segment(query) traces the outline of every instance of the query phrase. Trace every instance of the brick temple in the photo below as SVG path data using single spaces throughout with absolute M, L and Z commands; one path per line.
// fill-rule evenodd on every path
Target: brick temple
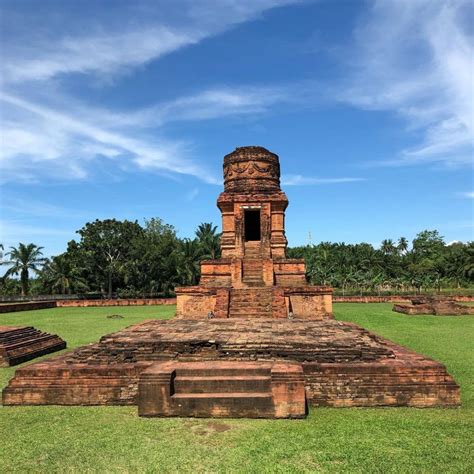
M 222 215 L 222 259 L 204 261 L 201 265 L 201 286 L 177 288 L 177 316 L 181 318 L 199 318 L 210 313 L 217 318 L 251 317 L 264 318 L 287 318 L 290 313 L 295 317 L 306 319 L 332 318 L 332 288 L 307 285 L 304 259 L 286 259 L 285 213 L 288 203 L 287 197 L 280 187 L 280 166 L 278 156 L 261 147 L 240 147 L 224 157 L 224 190 L 218 198 L 217 205 Z
M 20 368 L 3 392 L 3 405 L 137 405 L 140 416 L 167 416 L 301 418 L 307 414 L 307 405 L 340 407 L 365 406 L 409 406 L 418 407 L 457 406 L 460 402 L 459 387 L 442 364 L 375 335 L 357 325 L 335 320 L 332 314 L 332 292 L 330 288 L 310 285 L 306 282 L 304 260 L 286 259 L 285 212 L 289 201 L 280 188 L 280 168 L 278 156 L 261 147 L 238 148 L 224 158 L 224 191 L 216 202 L 222 214 L 222 259 L 202 262 L 200 286 L 177 289 L 177 315 L 172 321 L 149 320 L 102 337 L 99 341 L 52 358 Z

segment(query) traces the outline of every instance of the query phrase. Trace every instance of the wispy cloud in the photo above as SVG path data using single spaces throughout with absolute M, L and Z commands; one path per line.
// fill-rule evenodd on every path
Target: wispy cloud
M 461 192 L 457 193 L 458 196 L 463 198 L 474 199 L 474 191 L 469 191 L 467 192 Z
M 0 161 L 3 181 L 38 182 L 46 177 L 63 179 L 86 179 L 99 162 L 112 162 L 119 169 L 153 170 L 167 176 L 186 174 L 214 184 L 220 182 L 192 154 L 192 142 L 166 138 L 162 129 L 169 122 L 215 119 L 221 117 L 263 113 L 274 103 L 284 100 L 284 93 L 276 88 L 218 87 L 202 90 L 139 110 L 111 111 L 87 105 L 61 92 L 63 79 L 77 73 L 93 81 L 108 80 L 119 73 L 140 67 L 165 55 L 223 32 L 236 25 L 256 18 L 268 9 L 298 2 L 295 0 L 227 0 L 220 2 L 209 0 L 184 1 L 175 3 L 164 2 L 166 8 L 161 8 L 156 2 L 139 4 L 132 20 L 116 23 L 106 10 L 93 22 L 77 26 L 74 19 L 64 11 L 62 28 L 45 30 L 33 28 L 23 28 L 25 37 L 4 34 L 2 39 L 3 89 L 0 98 L 2 110 L 2 128 L 0 134 Z M 55 91 L 52 98 L 35 90 Z M 35 81 L 41 81 L 41 87 L 31 86 Z M 34 17 L 37 24 L 40 17 Z
M 18 195 L 6 194 L 2 196 L 1 202 L 2 214 L 7 214 L 15 217 L 16 222 L 27 220 L 31 217 L 41 217 L 56 218 L 68 220 L 75 219 L 85 219 L 91 217 L 90 212 L 80 209 L 73 209 L 33 199 L 27 199 Z
M 27 41 L 18 43 L 18 38 L 12 38 L 10 45 L 8 35 L 3 36 L 6 45 L 3 57 L 3 79 L 8 83 L 18 83 L 23 81 L 46 80 L 59 76 L 73 73 L 107 75 L 143 65 L 184 47 L 196 44 L 205 39 L 221 33 L 238 24 L 255 19 L 266 10 L 298 2 L 298 0 L 183 0 L 174 2 L 164 1 L 137 2 L 135 10 L 131 6 L 124 5 L 124 14 L 119 16 L 120 22 L 116 22 L 108 7 L 100 11 L 100 4 L 90 15 L 84 15 L 89 21 L 85 24 L 81 23 L 81 19 L 63 12 L 59 6 L 55 12 L 64 22 L 53 30 L 59 33 L 33 37 L 27 32 Z M 46 15 L 33 17 L 33 22 L 30 26 L 39 32 L 38 24 L 50 20 L 50 11 Z
M 143 169 L 154 169 L 200 176 L 202 170 L 192 163 L 187 161 L 180 152 L 183 145 L 177 142 L 171 143 L 155 141 L 145 141 L 106 129 L 88 121 L 85 117 L 77 117 L 72 114 L 58 111 L 9 94 L 1 94 L 0 100 L 19 111 L 21 119 L 16 121 L 12 120 L 8 122 L 2 131 L 2 149 L 1 160 L 4 178 L 14 177 L 18 179 L 23 177 L 33 182 L 36 172 L 40 172 L 40 165 L 44 166 L 44 171 L 52 171 L 64 177 L 83 178 L 87 175 L 87 162 L 99 156 L 103 158 L 118 160 L 118 166 L 127 158 Z
M 316 185 L 335 184 L 347 183 L 365 181 L 365 178 L 351 177 L 328 178 L 324 178 L 312 177 L 295 174 L 291 175 L 284 175 L 281 180 L 282 184 L 286 186 Z
M 375 2 L 367 16 L 363 17 L 355 33 L 355 49 L 351 50 L 349 78 L 339 92 L 339 99 L 360 108 L 393 111 L 405 120 L 410 131 L 419 138 L 418 144 L 400 151 L 400 155 L 387 163 L 392 165 L 438 162 L 451 166 L 473 164 L 474 115 L 472 97 L 473 92 L 474 42 L 472 27 L 467 21 L 472 4 L 467 0 L 452 1 L 432 0 L 384 0 Z
M 56 43 L 50 43 L 44 44 L 39 55 L 35 57 L 38 52 L 35 48 L 28 51 L 26 57 L 8 59 L 4 66 L 4 77 L 6 81 L 16 83 L 29 80 L 45 80 L 61 74 L 80 73 L 85 74 L 92 73 L 109 74 L 119 71 L 124 68 L 140 65 L 188 45 L 196 43 L 205 36 L 204 32 L 201 36 L 197 32 L 173 30 L 163 26 L 155 28 L 150 27 L 143 30 L 74 38 L 62 38 Z
M 132 165 L 139 169 L 167 173 L 191 175 L 211 184 L 221 183 L 220 179 L 213 175 L 195 160 L 189 142 L 161 138 L 160 128 L 171 122 L 215 119 L 221 117 L 262 113 L 275 104 L 286 100 L 285 91 L 275 88 L 242 88 L 230 89 L 221 87 L 203 91 L 130 113 L 113 112 L 84 106 L 63 98 L 61 110 L 11 94 L 0 93 L 0 101 L 7 116 L 0 134 L 1 141 L 0 160 L 3 181 L 16 180 L 35 182 L 47 176 L 65 179 L 86 179 L 98 159 L 113 161 L 117 167 L 124 169 Z M 153 133 L 143 133 L 147 129 L 152 129 Z
M 199 192 L 199 188 L 196 187 L 192 189 L 186 194 L 186 200 L 191 201 L 192 201 L 198 196 Z

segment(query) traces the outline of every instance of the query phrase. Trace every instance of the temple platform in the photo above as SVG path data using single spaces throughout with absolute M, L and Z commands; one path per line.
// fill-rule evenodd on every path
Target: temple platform
M 169 362 L 173 364 L 198 363 L 212 372 L 223 362 L 254 363 L 264 368 L 279 363 L 300 367 L 304 382 L 306 403 L 316 406 L 413 406 L 419 407 L 456 406 L 461 402 L 459 388 L 442 364 L 387 341 L 354 324 L 331 320 L 305 320 L 251 319 L 240 318 L 235 319 L 146 321 L 113 334 L 103 336 L 99 343 L 81 347 L 68 353 L 19 369 L 3 393 L 3 404 L 9 405 L 138 405 L 140 379 L 150 371 L 152 377 L 158 363 Z M 192 405 L 187 412 L 191 416 L 195 413 L 207 413 L 204 406 Z M 272 410 L 270 400 L 259 399 L 268 413 Z M 174 376 L 169 375 L 167 383 L 172 393 Z M 215 403 L 215 409 L 228 406 L 224 404 Z M 222 393 L 218 386 L 213 386 L 214 393 Z M 177 411 L 167 413 L 178 416 L 181 412 Z M 157 416 L 168 416 L 165 411 Z
M 59 336 L 43 332 L 33 327 L 0 326 L 0 367 L 6 367 L 16 365 L 30 360 L 40 356 L 66 348 L 66 342 L 62 340 Z

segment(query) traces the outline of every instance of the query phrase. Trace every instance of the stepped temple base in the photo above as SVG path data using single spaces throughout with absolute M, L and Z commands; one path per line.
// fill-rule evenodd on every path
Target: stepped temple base
M 283 367 L 288 364 L 288 375 L 295 376 L 296 396 L 298 401 L 298 378 L 293 371 L 301 367 L 307 404 L 318 406 L 404 406 L 427 407 L 460 405 L 460 394 L 458 386 L 442 364 L 389 342 L 353 324 L 328 319 L 320 321 L 240 318 L 236 319 L 146 321 L 101 338 L 100 342 L 79 348 L 71 352 L 20 368 L 3 392 L 3 404 L 8 405 L 139 405 L 143 415 L 230 416 L 251 416 L 251 409 L 243 408 L 240 415 L 236 407 L 250 407 L 249 398 L 258 398 L 262 416 L 277 417 L 286 413 L 282 407 L 293 399 L 283 379 L 279 399 L 275 399 L 271 378 L 269 387 L 255 396 L 255 390 L 249 393 L 244 379 L 237 392 L 230 391 L 230 382 L 222 377 L 220 386 L 203 379 L 202 367 L 218 376 L 222 362 L 243 364 L 241 373 L 227 375 L 247 377 L 260 370 L 272 373 L 271 367 Z M 176 403 L 177 398 L 170 404 L 159 393 L 176 393 L 175 383 L 185 363 L 199 363 L 196 374 L 187 377 L 198 377 L 197 393 L 207 393 L 197 397 L 193 391 L 184 391 L 187 408 L 182 410 Z M 211 401 L 216 401 L 214 414 Z M 139 395 L 139 385 L 144 390 Z M 239 397 L 238 392 L 248 393 Z M 257 366 L 248 368 L 249 363 Z
M 196 286 L 176 288 L 177 302 L 177 308 L 176 317 L 184 319 L 203 319 L 210 313 L 216 318 L 269 318 L 286 319 L 290 313 L 297 319 L 322 319 L 333 318 L 332 305 L 332 289 L 328 287 L 307 285 L 303 286 L 239 287 L 235 288 Z
M 33 327 L 0 326 L 0 367 L 7 367 L 19 364 L 43 355 L 66 348 L 66 342 L 56 335 L 52 335 L 38 330 Z

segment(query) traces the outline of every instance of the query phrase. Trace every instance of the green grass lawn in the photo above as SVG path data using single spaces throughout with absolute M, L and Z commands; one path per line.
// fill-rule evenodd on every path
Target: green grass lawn
M 474 472 L 473 454 L 474 450 L 474 316 L 451 317 L 427 316 L 408 316 L 391 312 L 391 304 L 360 304 L 349 303 L 334 305 L 337 319 L 355 322 L 383 336 L 443 362 L 461 385 L 463 406 L 457 409 L 420 409 L 398 408 L 348 409 L 313 408 L 306 420 L 215 420 L 193 419 L 144 419 L 136 417 L 136 407 L 0 407 L 0 472 L 296 472 Z M 156 307 L 64 308 L 4 314 L 0 315 L 1 325 L 30 325 L 62 336 L 71 348 L 98 340 L 101 336 L 145 319 L 171 317 L 175 307 Z M 15 368 L 0 369 L 0 385 L 5 387 Z M 106 319 L 109 314 L 122 314 L 124 319 Z

